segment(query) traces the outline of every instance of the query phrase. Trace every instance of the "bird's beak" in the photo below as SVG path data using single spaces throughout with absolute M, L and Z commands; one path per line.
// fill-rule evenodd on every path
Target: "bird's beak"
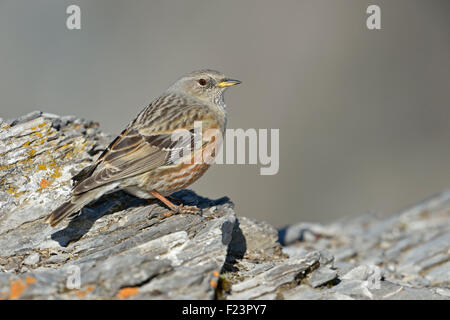
M 241 81 L 237 80 L 229 79 L 225 78 L 227 79 L 224 79 L 218 83 L 217 82 L 217 87 L 223 88 L 233 86 L 241 83 Z

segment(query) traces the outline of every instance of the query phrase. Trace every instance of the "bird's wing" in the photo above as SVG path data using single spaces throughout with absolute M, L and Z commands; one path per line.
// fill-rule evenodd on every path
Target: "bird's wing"
M 174 164 L 174 159 L 180 159 L 173 153 L 179 153 L 181 148 L 191 147 L 195 139 L 194 134 L 194 123 L 193 118 L 201 121 L 203 117 L 209 124 L 214 117 L 209 110 L 201 106 L 194 106 L 181 109 L 180 114 L 173 114 L 174 118 L 181 117 L 186 117 L 186 120 L 173 122 L 169 131 L 167 128 L 161 129 L 161 127 L 154 124 L 159 122 L 157 117 L 152 125 L 139 127 L 132 124 L 119 135 L 109 146 L 92 166 L 85 169 L 72 178 L 75 182 L 73 193 L 77 195 L 109 183 L 130 177 L 138 175 L 163 166 L 169 166 Z M 178 129 L 184 129 L 186 134 L 178 137 L 173 138 L 172 133 Z M 194 113 L 198 113 L 196 117 L 187 117 L 189 112 Z

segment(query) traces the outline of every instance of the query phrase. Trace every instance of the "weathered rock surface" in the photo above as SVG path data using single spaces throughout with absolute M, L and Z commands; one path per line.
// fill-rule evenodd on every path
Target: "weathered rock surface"
M 299 286 L 285 292 L 285 298 L 298 298 L 341 299 L 351 298 L 358 299 L 450 299 L 450 191 L 446 191 L 401 213 L 388 218 L 378 218 L 374 215 L 367 215 L 351 219 L 347 219 L 325 226 L 313 224 L 302 224 L 294 225 L 280 231 L 280 240 L 285 246 L 282 251 L 292 257 L 301 256 L 308 250 L 326 250 L 335 258 L 331 264 L 339 277 L 328 289 L 318 292 L 304 286 Z
M 157 212 L 167 211 L 156 202 L 151 203 L 119 191 L 105 196 L 84 208 L 79 217 L 55 229 L 51 228 L 43 221 L 48 213 L 65 201 L 71 189 L 71 176 L 93 161 L 112 138 L 99 131 L 98 124 L 73 117 L 62 117 L 37 111 L 17 119 L 0 122 L 0 299 L 303 299 L 450 299 L 450 190 L 394 217 L 382 219 L 369 215 L 355 219 L 343 220 L 329 225 L 305 224 L 293 225 L 278 232 L 269 224 L 236 215 L 231 202 L 226 197 L 216 200 L 204 199 L 188 189 L 173 195 L 183 203 L 202 207 L 202 216 L 178 215 L 162 220 L 157 219 Z

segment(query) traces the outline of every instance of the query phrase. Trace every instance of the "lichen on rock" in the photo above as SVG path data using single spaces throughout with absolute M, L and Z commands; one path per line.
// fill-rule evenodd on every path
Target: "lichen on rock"
M 449 299 L 450 241 L 450 192 L 445 192 L 402 213 L 383 219 L 369 215 L 340 221 L 327 225 L 301 223 L 277 230 L 267 223 L 237 216 L 232 202 L 226 197 L 213 200 L 202 197 L 189 190 L 182 190 L 172 196 L 187 205 L 195 205 L 202 209 L 202 215 L 176 215 L 163 220 L 156 219 L 158 212 L 167 211 L 157 202 L 140 199 L 121 191 L 108 194 L 85 207 L 79 217 L 54 229 L 44 223 L 44 218 L 67 199 L 72 186 L 71 177 L 96 159 L 113 137 L 101 132 L 98 124 L 71 116 L 60 116 L 36 111 L 19 118 L 5 121 L 0 118 L 0 299 Z

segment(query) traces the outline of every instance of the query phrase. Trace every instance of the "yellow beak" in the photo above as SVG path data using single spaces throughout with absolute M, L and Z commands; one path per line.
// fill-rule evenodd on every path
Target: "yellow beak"
M 233 86 L 241 83 L 242 82 L 238 80 L 228 79 L 223 79 L 221 82 L 217 83 L 217 87 L 223 88 Z

